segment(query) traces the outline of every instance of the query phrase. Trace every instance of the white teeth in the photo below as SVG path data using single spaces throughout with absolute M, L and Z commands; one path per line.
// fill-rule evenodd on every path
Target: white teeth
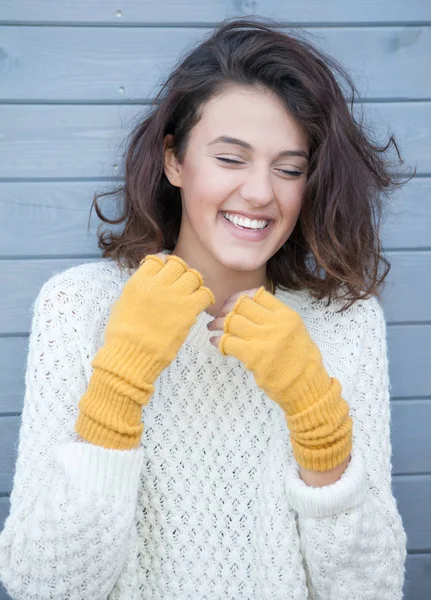
M 264 220 L 250 220 L 249 218 L 239 217 L 235 215 L 231 215 L 230 213 L 226 213 L 222 212 L 222 215 L 228 220 L 232 222 L 236 225 L 246 228 L 253 229 L 263 229 L 267 225 L 268 221 Z

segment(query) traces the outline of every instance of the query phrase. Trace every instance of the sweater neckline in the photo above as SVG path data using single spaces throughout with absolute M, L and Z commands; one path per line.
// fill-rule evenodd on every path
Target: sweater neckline
M 206 326 L 215 318 L 204 310 L 197 317 L 195 324 L 191 328 L 185 343 L 211 355 L 217 355 L 221 356 L 219 349 L 212 345 L 209 338 L 223 335 L 221 331 L 209 331 Z M 303 291 L 296 291 L 284 290 L 277 288 L 274 295 L 277 298 L 298 312 L 301 311 Z

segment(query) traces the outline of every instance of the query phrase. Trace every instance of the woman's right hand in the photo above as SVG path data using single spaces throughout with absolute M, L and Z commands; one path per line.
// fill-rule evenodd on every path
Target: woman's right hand
M 215 301 L 213 293 L 204 285 L 202 275 L 196 270 L 188 267 L 182 259 L 174 255 L 148 255 L 126 283 L 119 298 L 113 305 L 105 331 L 104 342 L 91 363 L 94 369 L 88 388 L 79 403 L 79 413 L 75 429 L 80 438 L 107 448 L 120 449 L 133 449 L 139 444 L 143 429 L 142 418 L 142 407 L 148 403 L 154 391 L 154 382 L 163 370 L 172 362 L 186 338 L 199 313 Z
M 196 270 L 189 267 L 184 260 L 177 256 L 160 253 L 153 255 L 149 255 L 142 260 L 139 267 L 126 283 L 120 297 L 113 306 L 105 332 L 105 346 L 120 348 L 127 354 L 130 347 L 135 348 L 136 356 L 141 364 L 141 371 L 145 364 L 152 364 L 154 380 L 160 373 L 175 357 L 200 313 L 216 301 L 210 289 L 204 285 L 203 276 Z M 138 380 L 140 374 L 136 372 Z

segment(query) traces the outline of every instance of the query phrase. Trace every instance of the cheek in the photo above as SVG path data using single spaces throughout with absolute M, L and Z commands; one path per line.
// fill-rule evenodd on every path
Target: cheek
M 294 219 L 296 220 L 300 213 L 303 202 L 304 186 L 299 186 L 295 189 L 290 191 L 290 193 L 285 194 L 287 199 L 280 204 L 280 209 L 284 218 L 290 220 Z
M 188 174 L 183 187 L 183 192 L 186 204 L 190 217 L 199 215 L 203 218 L 212 219 L 220 209 L 235 189 L 235 184 L 232 177 L 224 177 L 220 175 L 220 171 L 213 168 L 204 167 Z

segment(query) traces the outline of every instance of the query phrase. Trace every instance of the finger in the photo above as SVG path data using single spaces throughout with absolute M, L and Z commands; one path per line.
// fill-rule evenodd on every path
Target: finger
M 198 290 L 192 293 L 190 297 L 190 301 L 194 303 L 194 305 L 199 313 L 206 309 L 210 305 L 215 303 L 215 298 L 213 293 L 210 288 L 205 286 L 201 286 Z
M 211 337 L 209 340 L 212 345 L 217 348 L 219 347 L 219 342 L 221 338 L 220 336 L 215 336 L 217 337 Z
M 223 331 L 224 329 L 224 322 L 225 318 L 223 317 L 217 317 L 208 323 L 208 330 L 211 331 L 217 331 L 215 330 Z
M 144 273 L 150 276 L 156 275 L 161 269 L 165 263 L 164 259 L 158 255 L 148 255 L 140 261 L 140 266 L 139 268 L 140 272 Z
M 238 337 L 242 339 L 251 339 L 255 338 L 259 334 L 255 329 L 259 326 L 247 318 L 239 314 L 234 313 L 230 313 L 224 321 L 224 332 L 231 335 Z
M 267 309 L 267 310 L 274 311 L 278 310 L 281 306 L 285 306 L 285 304 L 268 291 L 262 286 L 256 293 L 253 298 L 254 302 L 258 305 Z
M 201 274 L 196 270 L 190 268 L 175 281 L 172 285 L 173 289 L 176 289 L 177 287 L 181 288 L 181 292 L 188 294 L 191 294 L 199 289 L 203 284 L 203 278 Z
M 234 309 L 235 306 L 239 301 L 242 296 L 249 296 L 251 299 L 258 289 L 259 288 L 252 288 L 254 289 L 245 290 L 234 294 L 226 300 L 226 302 L 222 305 L 221 309 L 218 313 L 218 316 L 225 316 Z
M 158 274 L 158 278 L 167 284 L 172 284 L 187 271 L 189 267 L 185 261 L 179 257 L 175 255 L 168 255 L 163 267 Z
M 256 324 L 263 324 L 268 317 L 268 313 L 267 309 L 263 307 L 256 303 L 254 299 L 248 296 L 242 296 L 236 303 L 233 308 L 231 312 L 245 317 L 252 322 Z
M 235 356 L 239 360 L 245 363 L 246 353 L 246 348 L 247 342 L 246 342 L 240 338 L 230 334 L 224 333 L 219 339 L 218 347 L 222 355 L 229 356 Z

